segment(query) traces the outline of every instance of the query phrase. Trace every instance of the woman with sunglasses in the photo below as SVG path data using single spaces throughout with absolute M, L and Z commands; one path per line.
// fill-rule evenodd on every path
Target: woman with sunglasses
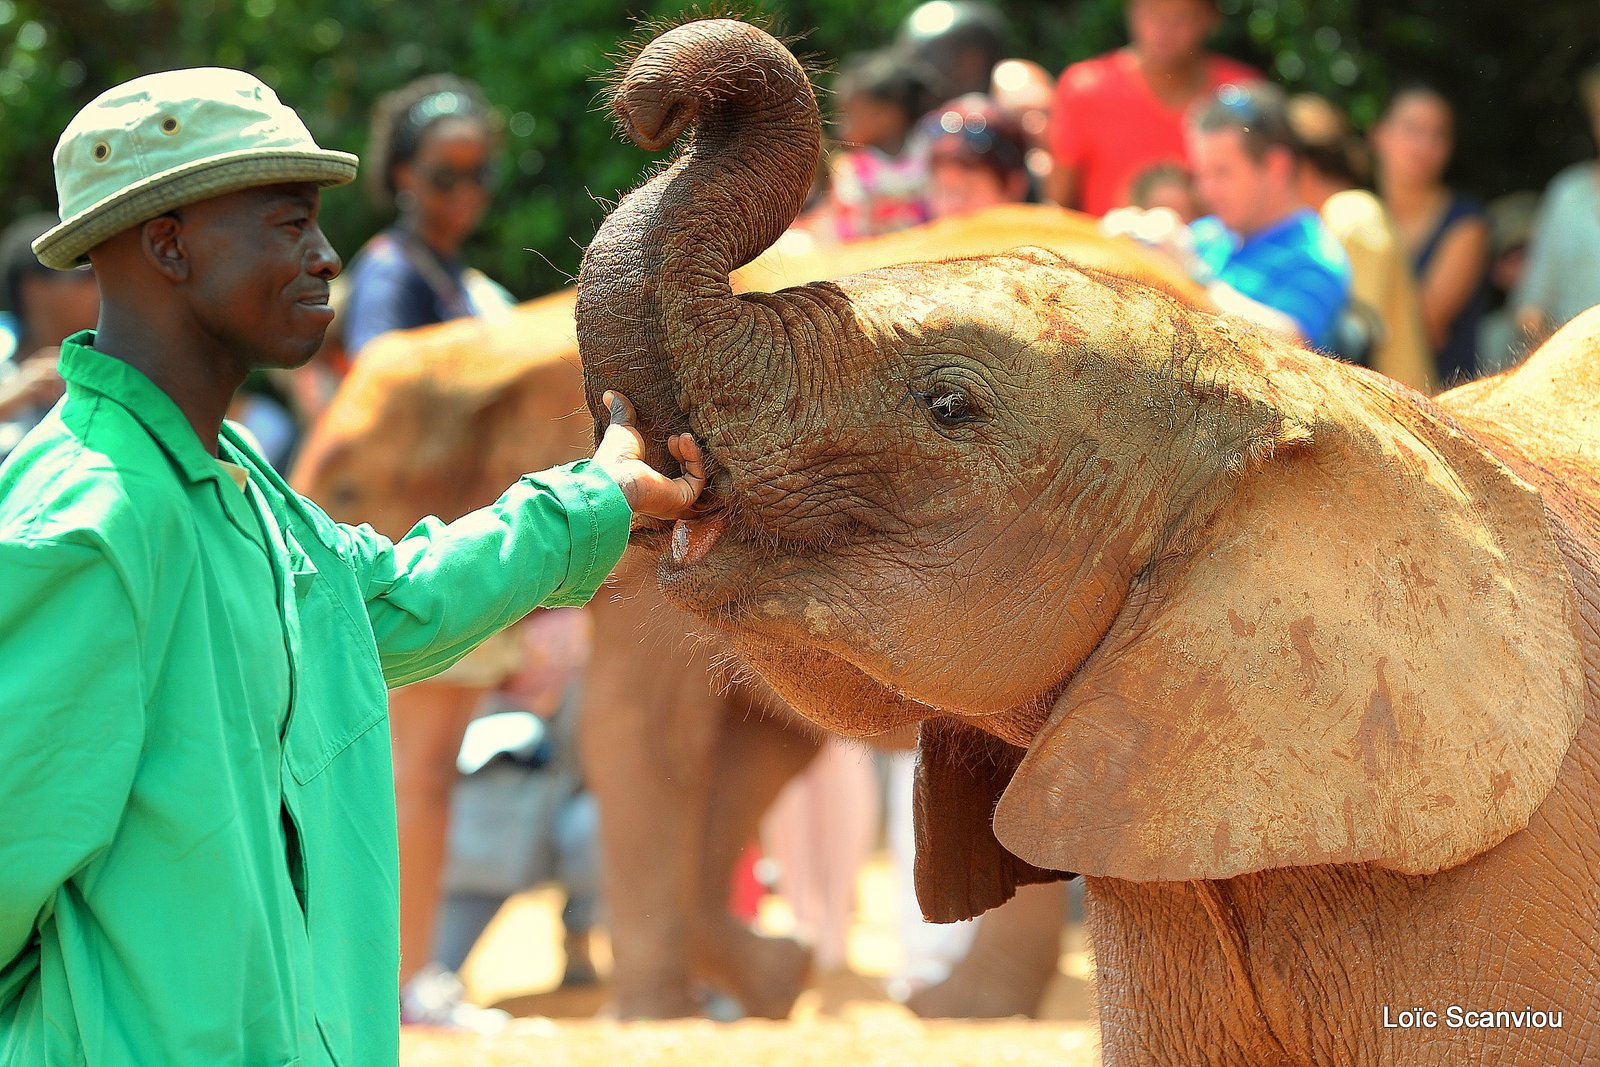
M 499 140 L 497 115 L 475 84 L 448 74 L 423 77 L 381 98 L 373 112 L 366 171 L 374 198 L 397 214 L 395 223 L 366 242 L 345 274 L 349 287 L 340 315 L 348 358 L 359 359 L 362 349 L 378 335 L 464 317 L 490 315 L 511 305 L 501 288 L 462 262 L 461 251 L 489 207 Z M 486 642 L 440 676 L 390 691 L 390 707 L 400 858 L 401 1016 L 406 1023 L 475 1029 L 495 1029 L 506 1017 L 468 1004 L 457 976 L 437 960 L 435 937 L 442 899 L 451 795 L 456 777 L 456 758 L 467 726 L 487 692 L 502 685 L 525 666 L 520 627 L 512 627 Z
M 342 340 L 347 358 L 355 358 L 367 343 L 382 333 L 502 310 L 512 302 L 503 289 L 461 261 L 462 247 L 476 229 L 490 203 L 499 139 L 497 115 L 474 83 L 448 74 L 423 77 L 379 99 L 372 118 L 367 174 L 379 204 L 398 213 L 394 224 L 371 239 L 358 253 L 347 272 L 348 296 L 342 311 Z

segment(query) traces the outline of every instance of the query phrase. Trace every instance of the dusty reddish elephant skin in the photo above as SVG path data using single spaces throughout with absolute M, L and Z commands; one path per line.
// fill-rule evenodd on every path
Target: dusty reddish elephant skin
M 607 219 L 579 276 L 578 327 L 590 397 L 611 386 L 644 396 L 653 425 L 691 428 L 707 448 L 716 479 L 708 511 L 681 529 L 657 570 L 668 599 L 719 628 L 786 701 L 830 728 L 861 734 L 920 721 L 918 889 L 926 912 L 948 919 L 983 911 L 1027 883 L 1086 873 L 1107 1064 L 1581 1064 L 1600 1056 L 1600 623 L 1595 548 L 1600 545 L 1600 310 L 1570 325 L 1515 372 L 1432 400 L 1132 281 L 1042 252 L 907 266 L 778 293 L 735 297 L 724 280 L 803 194 L 813 161 L 765 146 L 755 163 L 716 154 L 816 123 L 815 101 L 785 50 L 752 28 L 715 19 L 678 28 L 648 46 L 615 95 L 624 119 L 638 100 L 682 129 L 713 130 Z M 1492 1028 L 1452 1026 L 1452 1010 L 1545 1013 Z M 616 263 L 648 264 L 617 285 Z

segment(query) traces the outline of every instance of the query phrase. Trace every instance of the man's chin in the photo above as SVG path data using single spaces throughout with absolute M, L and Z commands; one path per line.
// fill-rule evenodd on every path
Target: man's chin
M 309 339 L 291 346 L 286 344 L 277 352 L 263 353 L 254 366 L 263 369 L 295 370 L 310 364 L 324 348 L 325 331 L 319 331 L 314 340 Z

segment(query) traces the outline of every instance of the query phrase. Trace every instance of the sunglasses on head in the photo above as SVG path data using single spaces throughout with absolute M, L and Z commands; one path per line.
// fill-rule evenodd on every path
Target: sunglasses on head
M 1216 89 L 1214 100 L 1232 119 L 1247 124 L 1261 121 L 1263 109 L 1259 100 L 1249 87 L 1228 83 Z
M 497 180 L 497 171 L 493 164 L 486 163 L 467 170 L 459 170 L 451 167 L 441 166 L 423 169 L 419 173 L 419 178 L 433 190 L 442 193 L 450 193 L 463 184 L 469 184 L 481 189 L 491 189 Z
M 985 116 L 947 109 L 931 123 L 936 155 L 942 147 L 951 144 L 950 139 L 958 139 L 966 154 L 977 159 L 991 158 L 998 165 L 1004 168 L 1015 168 L 1023 165 L 1023 149 L 1009 134 L 993 127 Z

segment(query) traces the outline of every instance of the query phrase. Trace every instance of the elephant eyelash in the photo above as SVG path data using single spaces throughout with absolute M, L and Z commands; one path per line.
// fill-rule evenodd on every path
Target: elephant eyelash
M 955 426 L 976 421 L 979 417 L 979 413 L 966 395 L 958 391 L 924 392 L 912 389 L 911 393 L 931 414 L 941 424 Z

